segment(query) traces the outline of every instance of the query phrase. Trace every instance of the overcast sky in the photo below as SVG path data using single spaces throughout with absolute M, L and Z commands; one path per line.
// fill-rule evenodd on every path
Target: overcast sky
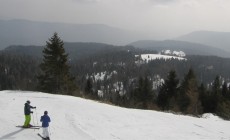
M 103 24 L 124 29 L 144 31 L 155 34 L 156 37 L 164 37 L 162 38 L 174 37 L 194 31 L 200 30 L 223 31 L 230 32 L 230 0 L 0 0 L 0 19 L 25 19 L 39 21 L 73 23 L 90 24 L 92 23 Z

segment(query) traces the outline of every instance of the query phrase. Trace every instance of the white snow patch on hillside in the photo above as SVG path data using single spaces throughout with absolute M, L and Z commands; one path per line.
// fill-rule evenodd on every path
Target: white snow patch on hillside
M 96 81 L 100 80 L 101 81 L 105 80 L 105 77 L 106 75 L 106 79 L 110 79 L 111 78 L 113 74 L 118 74 L 116 73 L 118 72 L 114 71 L 110 73 L 105 71 L 106 72 L 102 72 L 98 73 L 92 75 L 91 78 L 92 78 Z M 88 77 L 87 76 L 87 78 L 88 78 Z
M 163 55 L 169 55 L 181 57 L 185 57 L 186 56 L 185 52 L 181 51 L 177 51 L 173 50 L 175 51 L 167 50 L 162 50 L 160 53 Z
M 209 114 L 209 117 L 201 118 L 197 118 L 189 116 L 177 115 L 169 113 L 164 113 L 155 111 L 147 110 L 130 109 L 118 107 L 80 98 L 68 96 L 46 94 L 46 93 L 23 91 L 0 91 L 0 125 L 1 123 L 0 132 L 0 140 L 41 140 L 41 138 L 37 136 L 37 133 L 41 133 L 42 130 L 23 129 L 15 127 L 17 125 L 22 125 L 24 121 L 24 115 L 23 111 L 25 100 L 30 100 L 32 105 L 38 107 L 34 112 L 31 123 L 36 125 L 40 124 L 39 119 L 45 110 L 47 110 L 51 119 L 50 128 L 51 140 L 221 140 L 230 140 L 230 122 Z
M 156 90 L 165 82 L 163 78 L 160 77 L 160 75 L 155 75 L 152 80 L 153 81 L 152 86 L 153 89 Z
M 171 54 L 181 57 L 185 57 L 187 55 L 182 51 L 173 51 L 173 53 Z
M 165 55 L 157 54 L 140 54 L 142 55 L 137 55 L 134 57 L 139 57 L 144 61 L 148 63 L 149 61 L 159 59 L 170 60 L 171 59 L 184 60 L 188 60 L 186 58 L 174 56 Z
M 100 72 L 102 73 L 97 73 L 94 75 L 95 79 L 95 81 L 102 80 L 100 81 L 104 80 L 106 72 Z

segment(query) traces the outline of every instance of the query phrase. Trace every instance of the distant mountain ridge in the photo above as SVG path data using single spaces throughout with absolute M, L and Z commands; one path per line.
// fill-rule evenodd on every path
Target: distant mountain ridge
M 186 55 L 204 55 L 208 56 L 209 55 L 229 58 L 230 57 L 230 53 L 226 51 L 212 47 L 200 44 L 187 42 L 171 40 L 162 41 L 144 40 L 140 41 L 134 42 L 126 46 L 118 46 L 107 44 L 102 43 L 84 42 L 64 42 L 64 46 L 66 50 L 67 53 L 69 54 L 70 58 L 76 59 L 80 59 L 85 58 L 94 54 L 110 52 L 120 50 L 134 50 L 135 48 L 139 48 L 142 50 L 148 50 L 160 53 L 167 54 L 169 50 L 173 52 L 170 53 L 177 53 L 181 52 L 180 56 L 182 52 Z M 38 46 L 30 45 L 26 46 L 20 45 L 14 45 L 7 47 L 1 51 L 13 53 L 21 55 L 30 55 L 32 56 L 41 58 L 42 56 L 42 51 L 45 46 Z
M 230 52 L 227 52 L 223 50 L 209 46 L 201 44 L 189 42 L 184 41 L 168 40 L 161 41 L 149 40 L 140 40 L 142 41 L 138 41 L 128 44 L 137 48 L 138 48 L 150 50 L 155 50 L 159 52 L 163 50 L 169 50 L 182 51 L 189 55 L 212 55 L 222 57 L 230 57 Z
M 175 39 L 178 40 L 192 42 L 198 43 L 206 45 L 211 46 L 222 49 L 226 51 L 230 52 L 230 32 L 225 32 L 207 31 L 197 31 L 190 33 L 179 37 Z
M 101 24 L 80 24 L 58 23 L 41 22 L 25 20 L 0 20 L 0 50 L 12 45 L 19 46 L 44 46 L 46 42 L 54 32 L 57 32 L 61 38 L 65 42 L 95 42 L 105 44 L 121 45 L 123 46 L 128 44 L 138 48 L 140 48 L 159 51 L 169 49 L 169 50 L 182 51 L 189 55 L 213 55 L 223 57 L 230 57 L 230 32 L 223 32 L 201 31 L 193 32 L 189 34 L 175 38 L 175 40 L 167 40 L 161 41 L 147 40 L 135 41 L 142 39 L 148 39 L 148 35 L 137 32 L 120 29 Z
M 81 59 L 86 58 L 93 55 L 98 53 L 109 52 L 113 52 L 119 50 L 132 50 L 135 48 L 131 46 L 116 46 L 102 43 L 98 43 L 76 42 L 64 42 L 64 47 L 66 51 L 66 53 L 68 53 L 70 58 L 73 59 Z M 43 50 L 45 46 L 35 46 L 31 45 L 27 46 L 17 45 L 12 45 L 14 46 L 10 46 L 2 50 L 2 52 L 6 52 L 21 55 L 27 55 L 35 57 L 42 58 L 43 54 L 42 55 L 42 50 Z
M 11 45 L 35 45 L 39 46 L 44 45 L 50 36 L 55 32 L 57 32 L 64 42 L 94 42 L 110 44 L 119 45 L 124 45 L 134 41 L 140 39 L 141 34 L 134 32 L 112 27 L 106 25 L 100 24 L 78 24 L 58 23 L 40 22 L 24 20 L 0 20 L 0 49 L 6 48 Z

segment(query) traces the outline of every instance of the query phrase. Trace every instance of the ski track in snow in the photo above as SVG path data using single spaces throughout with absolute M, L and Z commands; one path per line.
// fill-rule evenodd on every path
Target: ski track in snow
M 79 138 L 77 139 L 84 139 L 86 138 L 90 140 L 95 140 L 92 136 L 82 129 L 80 124 L 76 125 L 76 121 L 77 122 L 74 116 L 69 114 L 64 116 L 66 117 L 65 118 L 69 124 L 68 125 L 69 128 L 73 128 L 74 132 L 72 133 L 77 133 L 79 134 Z
M 45 110 L 47 110 L 51 119 L 50 128 L 51 140 L 99 140 L 230 140 L 230 121 L 225 121 L 211 114 L 205 114 L 203 118 L 197 118 L 189 116 L 179 115 L 148 110 L 128 109 L 100 103 L 75 97 L 49 94 L 37 92 L 21 91 L 0 91 L 0 140 L 42 140 L 37 134 L 38 133 L 42 134 L 42 129 L 37 130 L 31 129 L 25 129 L 14 127 L 17 125 L 22 125 L 24 122 L 24 104 L 27 100 L 31 100 L 31 105 L 37 107 L 32 116 L 31 124 L 38 125 L 42 125 L 39 121 L 41 116 Z

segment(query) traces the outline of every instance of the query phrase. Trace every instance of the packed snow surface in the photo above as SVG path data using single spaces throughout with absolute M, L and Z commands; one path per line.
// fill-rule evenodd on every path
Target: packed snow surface
M 39 92 L 19 91 L 0 91 L 0 122 L 1 126 L 0 129 L 0 140 L 41 140 L 41 138 L 37 136 L 37 133 L 41 133 L 43 130 L 23 129 L 14 126 L 18 125 L 22 125 L 24 121 L 24 104 L 27 100 L 31 100 L 31 105 L 37 107 L 33 114 L 31 123 L 34 125 L 42 125 L 39 121 L 41 116 L 45 110 L 47 110 L 51 119 L 50 128 L 51 140 L 230 140 L 230 121 L 225 121 L 211 114 L 204 114 L 202 118 L 198 118 L 189 116 L 179 115 L 148 110 L 128 109 L 114 106 L 80 98 L 60 95 L 53 95 Z

